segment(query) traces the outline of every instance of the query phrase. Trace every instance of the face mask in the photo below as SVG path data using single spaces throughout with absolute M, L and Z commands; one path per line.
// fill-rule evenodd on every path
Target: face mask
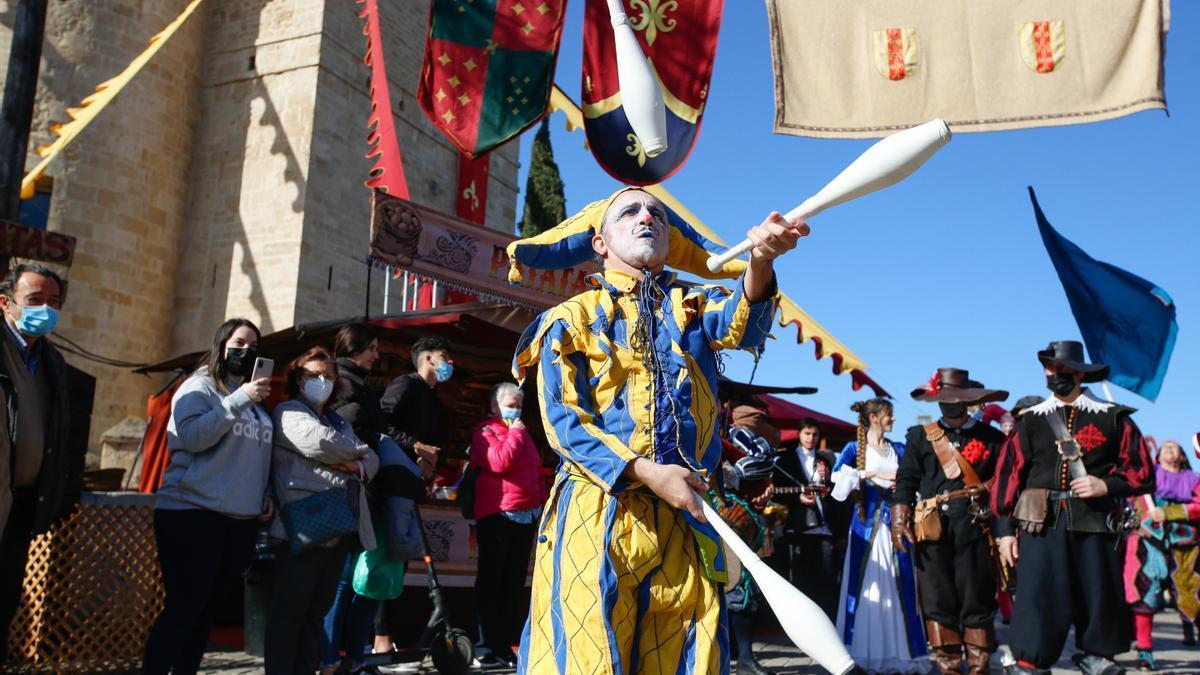
M 510 422 L 520 418 L 522 410 L 521 408 L 503 407 L 502 405 L 499 409 L 501 418 L 506 422 Z
M 939 407 L 941 411 L 943 418 L 948 419 L 958 419 L 965 416 L 967 407 L 965 403 L 960 402 L 956 403 L 939 403 Z
M 329 398 L 332 392 L 334 385 L 333 381 L 321 378 L 314 378 L 306 381 L 303 386 L 302 391 L 305 398 L 311 403 L 318 406 L 324 404 Z
M 55 328 L 59 315 L 59 311 L 47 305 L 21 306 L 22 315 L 16 324 L 16 328 L 22 333 L 26 335 L 40 337 L 51 333 Z
M 442 361 L 435 366 L 435 375 L 438 382 L 445 382 L 449 380 L 453 373 L 453 365 L 446 361 Z
M 1076 384 L 1074 376 L 1067 373 L 1058 373 L 1047 377 L 1047 387 L 1055 394 L 1061 396 L 1069 395 L 1075 388 Z
M 235 376 L 242 377 L 248 376 L 251 372 L 258 354 L 256 349 L 248 347 L 242 347 L 236 348 L 230 347 L 226 349 L 225 364 L 228 371 Z

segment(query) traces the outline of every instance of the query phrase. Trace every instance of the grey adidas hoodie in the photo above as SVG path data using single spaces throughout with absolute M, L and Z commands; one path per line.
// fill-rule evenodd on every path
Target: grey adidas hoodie
M 229 382 L 230 394 L 222 395 L 203 366 L 183 383 L 172 399 L 172 412 L 167 431 L 167 441 L 170 457 L 157 498 L 156 509 L 204 509 L 236 518 L 256 517 L 261 513 L 270 473 L 273 432 L 272 418 L 244 392 Z

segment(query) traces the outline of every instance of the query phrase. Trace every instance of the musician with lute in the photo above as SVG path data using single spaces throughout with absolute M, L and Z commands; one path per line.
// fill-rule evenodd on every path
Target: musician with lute
M 820 606 L 831 620 L 836 620 L 839 598 L 839 579 L 848 523 L 845 504 L 829 498 L 830 475 L 837 458 L 829 451 L 819 448 L 820 430 L 816 420 L 806 419 L 800 422 L 798 443 L 792 448 L 785 448 L 776 458 L 769 495 L 774 502 L 788 507 L 788 514 L 780 546 L 787 558 L 791 583 Z

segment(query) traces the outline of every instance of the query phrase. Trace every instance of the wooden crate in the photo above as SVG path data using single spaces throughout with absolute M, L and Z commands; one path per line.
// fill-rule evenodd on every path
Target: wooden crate
M 146 638 L 163 605 L 164 596 L 153 531 L 153 501 L 131 505 L 118 498 L 107 504 L 93 497 L 49 532 L 35 538 L 31 544 L 22 602 L 10 628 L 6 672 L 90 673 L 135 670 L 139 668 Z

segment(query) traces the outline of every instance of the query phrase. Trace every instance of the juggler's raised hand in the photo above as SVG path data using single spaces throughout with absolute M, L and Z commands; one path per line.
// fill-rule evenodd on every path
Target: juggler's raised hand
M 776 258 L 795 248 L 800 238 L 810 234 L 810 227 L 800 218 L 790 222 L 777 212 L 772 212 L 761 224 L 750 229 L 746 237 L 754 243 L 754 247 L 751 251 L 751 264 L 772 262 Z

